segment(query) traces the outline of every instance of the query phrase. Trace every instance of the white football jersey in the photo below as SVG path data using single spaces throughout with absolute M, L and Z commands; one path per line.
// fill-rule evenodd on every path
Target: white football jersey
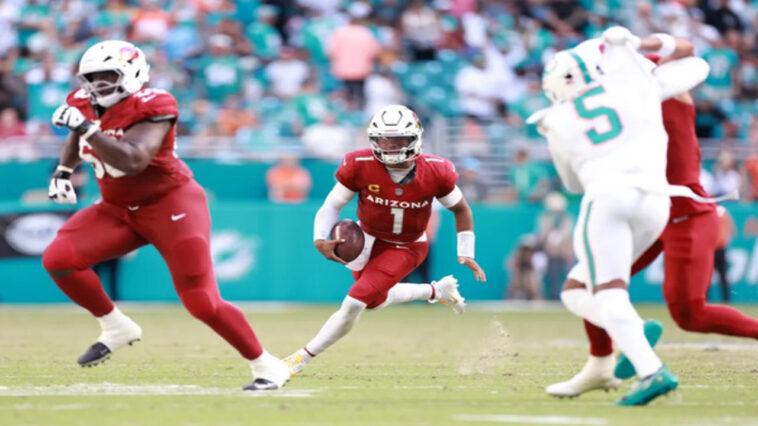
M 668 138 L 663 125 L 661 103 L 664 99 L 688 90 L 701 82 L 707 74 L 707 66 L 703 74 L 701 60 L 694 65 L 698 70 L 693 74 L 693 57 L 677 65 L 658 67 L 664 70 L 659 77 L 638 53 L 628 45 L 606 45 L 600 64 L 604 74 L 572 99 L 555 104 L 543 112 L 539 120 L 540 131 L 548 140 L 548 146 L 562 181 L 569 191 L 580 193 L 621 185 L 637 187 L 647 191 L 667 193 L 666 166 Z M 678 82 L 675 88 L 665 86 L 661 80 Z M 684 78 L 688 68 L 690 76 Z M 580 66 L 585 66 L 577 56 Z

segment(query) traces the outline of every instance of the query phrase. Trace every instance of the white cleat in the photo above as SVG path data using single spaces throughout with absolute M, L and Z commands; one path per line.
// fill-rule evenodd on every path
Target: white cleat
M 254 391 L 263 390 L 273 390 L 280 389 L 289 380 L 290 376 L 287 366 L 284 362 L 264 350 L 263 354 L 254 360 L 250 361 L 253 377 L 253 381 L 242 389 L 247 390 Z
M 142 329 L 138 324 L 115 308 L 113 311 L 105 316 L 98 318 L 102 331 L 95 344 L 91 346 L 78 358 L 77 362 L 84 367 L 89 367 L 97 365 L 107 360 L 117 350 L 127 345 L 131 345 L 135 342 L 141 340 L 142 334 Z
M 438 281 L 434 281 L 430 284 L 435 288 L 435 298 L 428 301 L 431 303 L 440 303 L 452 308 L 456 314 L 462 314 L 465 310 L 466 306 L 464 297 L 462 297 L 458 290 L 458 282 L 452 275 L 448 275 Z
M 293 376 L 304 370 L 311 358 L 302 348 L 294 353 L 283 359 L 283 362 L 286 364 L 289 371 L 289 375 Z
M 550 395 L 558 397 L 567 397 L 572 398 L 593 390 L 603 390 L 607 391 L 617 389 L 623 381 L 616 378 L 613 373 L 615 366 L 615 355 L 610 355 L 605 357 L 598 357 L 590 356 L 587 362 L 581 370 L 573 377 L 570 380 L 550 385 L 546 388 L 546 392 Z

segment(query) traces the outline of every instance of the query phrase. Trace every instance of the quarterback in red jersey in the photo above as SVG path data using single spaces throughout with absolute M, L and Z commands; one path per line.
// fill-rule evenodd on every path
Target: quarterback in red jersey
M 713 272 L 714 258 L 718 235 L 718 218 L 715 204 L 698 202 L 688 197 L 672 197 L 669 223 L 660 237 L 633 265 L 632 274 L 638 273 L 663 253 L 665 273 L 663 292 L 670 314 L 679 327 L 686 331 L 758 338 L 758 320 L 745 315 L 732 307 L 705 303 Z M 670 184 L 686 186 L 699 196 L 709 197 L 699 182 L 701 163 L 699 144 L 695 132 L 695 108 L 691 94 L 685 93 L 661 103 L 664 126 L 669 137 L 667 160 L 667 178 Z M 634 375 L 634 368 L 623 355 L 617 364 L 613 351 L 612 341 L 605 330 L 585 320 L 584 324 L 590 343 L 590 357 L 582 370 L 570 380 L 548 386 L 547 391 L 550 395 L 573 397 L 592 390 L 615 388 L 620 385 L 620 380 Z M 649 321 L 645 323 L 645 335 L 654 343 L 660 336 L 662 328 L 659 322 Z M 564 293 L 585 289 L 584 284 L 570 273 L 564 287 Z
M 141 339 L 142 329 L 111 303 L 91 265 L 120 256 L 147 244 L 153 244 L 167 263 L 179 298 L 191 314 L 208 325 L 250 362 L 254 381 L 244 389 L 263 390 L 280 388 L 289 378 L 286 364 L 264 350 L 242 312 L 221 298 L 215 279 L 210 251 L 210 218 L 204 189 L 194 180 L 188 167 L 175 154 L 175 124 L 178 117 L 177 103 L 173 96 L 162 90 L 144 88 L 149 78 L 149 69 L 143 52 L 129 42 L 111 40 L 98 43 L 87 50 L 80 61 L 78 75 L 83 87 L 73 92 L 53 114 L 53 124 L 70 129 L 57 169 L 51 181 L 49 195 L 56 202 L 74 204 L 77 200 L 70 181 L 71 172 L 82 160 L 93 165 L 103 200 L 77 212 L 65 223 L 44 253 L 42 261 L 50 276 L 66 295 L 97 318 L 102 331 L 97 341 L 78 358 L 81 366 L 93 366 L 102 362 L 118 349 Z
M 474 238 L 472 212 L 456 183 L 458 176 L 452 163 L 445 159 L 421 153 L 423 129 L 415 113 L 405 106 L 389 105 L 376 113 L 369 124 L 367 131 L 372 148 L 347 153 L 336 174 L 337 182 L 316 215 L 314 226 L 314 246 L 328 259 L 343 263 L 333 252 L 341 240 L 328 241 L 329 231 L 339 219 L 340 211 L 358 193 L 358 217 L 366 239 L 363 250 L 356 259 L 346 264 L 356 280 L 338 311 L 333 314 L 309 343 L 285 359 L 291 375 L 301 372 L 310 360 L 348 333 L 365 309 L 381 308 L 393 304 L 422 300 L 449 305 L 457 314 L 463 312 L 465 303 L 458 291 L 457 280 L 450 275 L 429 284 L 397 283 L 421 264 L 427 255 L 428 245 L 425 231 L 431 215 L 432 203 L 435 198 L 454 213 L 458 235 L 458 261 L 471 269 L 477 280 L 486 281 L 485 274 L 474 259 Z

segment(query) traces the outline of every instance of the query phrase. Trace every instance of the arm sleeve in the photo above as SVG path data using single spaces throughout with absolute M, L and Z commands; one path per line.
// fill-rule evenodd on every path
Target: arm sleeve
M 549 149 L 553 162 L 563 184 L 569 192 L 579 194 L 585 192 L 578 177 L 574 172 L 570 165 L 563 155 L 562 155 L 549 144 Z
M 458 186 L 455 186 L 453 190 L 448 194 L 444 196 L 438 198 L 439 202 L 446 208 L 450 209 L 457 204 L 463 199 L 463 194 L 461 190 Z
M 695 57 L 688 57 L 666 63 L 653 69 L 653 74 L 660 88 L 662 100 L 671 98 L 689 91 L 704 81 L 708 76 L 710 69 L 709 64 L 701 58 Z
M 314 221 L 314 241 L 320 239 L 328 239 L 332 228 L 339 221 L 340 211 L 354 198 L 355 192 L 350 190 L 340 183 L 337 183 L 327 196 L 323 204 L 317 212 Z

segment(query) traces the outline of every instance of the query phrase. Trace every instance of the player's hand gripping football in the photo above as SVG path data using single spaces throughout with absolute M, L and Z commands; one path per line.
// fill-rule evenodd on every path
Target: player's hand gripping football
M 471 269 L 477 281 L 486 282 L 486 276 L 483 270 L 474 259 L 469 257 L 459 256 L 457 261 L 462 264 Z
M 318 239 L 314 241 L 314 245 L 319 252 L 325 257 L 330 260 L 343 264 L 347 263 L 335 254 L 335 250 L 336 246 L 346 241 L 344 239 L 334 240 Z
M 58 166 L 50 181 L 48 196 L 49 198 L 57 203 L 64 204 L 76 204 L 77 200 L 77 196 L 70 178 L 73 170 L 64 166 Z

